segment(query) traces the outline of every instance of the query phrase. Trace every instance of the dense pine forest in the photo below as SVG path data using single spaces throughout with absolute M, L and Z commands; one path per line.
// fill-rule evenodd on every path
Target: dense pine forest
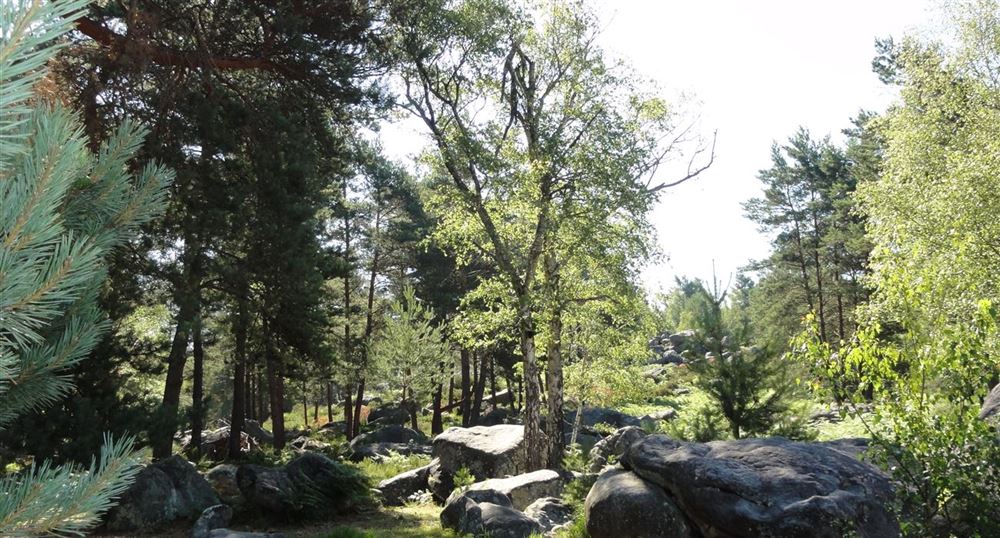
M 770 252 L 735 271 L 676 277 L 670 289 L 652 290 L 644 280 L 671 240 L 653 222 L 660 203 L 693 183 L 710 182 L 727 140 L 683 101 L 601 46 L 602 5 L 589 0 L 0 0 L 0 536 L 389 537 L 978 537 L 1000 537 L 1000 7 L 996 0 L 952 0 L 937 7 L 938 32 L 880 37 L 871 49 L 871 67 L 894 98 L 889 108 L 845 117 L 839 134 L 797 129 L 773 143 L 768 166 L 745 179 L 760 186 L 741 212 L 770 242 Z M 418 153 L 405 161 L 384 132 L 403 121 L 419 130 Z M 697 234 L 714 219 L 708 207 L 704 222 L 686 222 L 678 233 Z

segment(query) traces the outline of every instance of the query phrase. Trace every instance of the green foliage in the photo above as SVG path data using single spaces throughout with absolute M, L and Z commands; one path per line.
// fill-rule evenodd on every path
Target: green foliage
M 566 447 L 563 460 L 563 468 L 568 471 L 578 472 L 582 473 L 586 471 L 588 460 L 579 443 L 575 443 Z
M 159 166 L 147 165 L 132 175 L 129 167 L 146 133 L 134 123 L 124 121 L 93 155 L 88 149 L 77 118 L 59 106 L 31 103 L 32 86 L 47 74 L 43 66 L 57 52 L 56 40 L 69 31 L 85 2 L 12 2 L 0 3 L 0 178 L 0 320 L 0 430 L 21 413 L 50 406 L 69 393 L 73 382 L 64 374 L 88 355 L 108 325 L 97 306 L 98 291 L 106 276 L 104 261 L 112 249 L 132 238 L 137 228 L 161 211 L 171 175 Z M 84 471 L 70 466 L 54 467 L 47 461 L 22 473 L 0 478 L 0 535 L 15 536 L 50 534 L 79 534 L 98 523 L 99 517 L 128 486 L 138 470 L 131 439 L 105 440 L 100 459 Z
M 772 354 L 760 348 L 751 347 L 723 353 L 721 357 L 694 361 L 691 366 L 699 375 L 695 384 L 709 396 L 729 423 L 730 434 L 737 439 L 747 435 L 764 435 L 789 412 L 787 401 L 791 382 L 785 374 L 787 368 Z
M 674 420 L 668 423 L 666 427 L 667 433 L 672 437 L 684 440 L 698 442 L 706 442 L 723 439 L 727 436 L 726 420 L 717 407 L 706 402 L 699 405 L 693 405 L 685 410 Z
M 463 466 L 454 474 L 453 479 L 454 486 L 456 490 L 460 490 L 473 484 L 477 481 L 475 477 L 468 468 Z
M 1000 456 L 996 429 L 978 418 L 980 403 L 987 390 L 982 377 L 1000 374 L 1000 364 L 988 351 L 988 342 L 997 336 L 996 310 L 984 300 L 973 324 L 936 334 L 936 341 L 928 341 L 919 328 L 897 335 L 885 335 L 876 324 L 860 329 L 853 340 L 835 352 L 820 340 L 813 324 L 794 343 L 794 355 L 813 369 L 814 388 L 848 402 L 851 416 L 862 421 L 878 450 L 875 457 L 905 486 L 898 491 L 908 534 L 921 535 L 943 527 L 947 533 L 972 529 L 982 534 L 995 525 L 995 508 L 1000 500 Z M 860 407 L 869 392 L 876 410 L 869 418 Z
M 360 462 L 352 464 L 356 467 L 374 483 L 396 476 L 404 472 L 424 466 L 430 463 L 431 458 L 429 456 L 417 454 L 409 455 L 402 455 L 391 451 L 389 455 L 378 460 L 372 459 L 365 459 Z
M 386 379 L 393 379 L 394 383 L 406 388 L 422 400 L 444 379 L 444 372 L 451 370 L 450 365 L 453 355 L 450 346 L 435 323 L 433 311 L 417 299 L 413 288 L 405 287 L 401 299 L 393 304 L 384 322 L 384 326 L 372 345 L 372 355 L 375 362 L 374 370 Z

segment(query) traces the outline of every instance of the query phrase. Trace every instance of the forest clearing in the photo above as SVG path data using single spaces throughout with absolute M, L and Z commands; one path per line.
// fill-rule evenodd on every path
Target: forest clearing
M 667 52 L 615 53 L 654 37 L 635 17 L 663 25 L 662 33 L 743 28 L 753 42 L 707 40 L 691 47 L 703 76 L 718 77 L 717 53 L 740 58 L 786 35 L 761 21 L 779 12 L 813 32 L 839 25 L 818 15 L 835 7 L 720 5 L 719 22 L 683 19 L 700 8 L 672 3 L 611 3 L 583 0 L 0 0 L 0 536 L 145 536 L 209 538 L 505 538 L 1000 537 L 1000 4 L 995 0 L 943 0 L 923 26 L 895 36 L 845 30 L 844 43 L 798 43 L 807 50 L 855 60 L 847 41 L 868 38 L 861 69 L 887 97 L 878 111 L 849 101 L 860 83 L 823 55 L 814 62 L 841 82 L 818 84 L 797 56 L 757 58 L 746 68 L 767 77 L 710 82 L 706 102 L 643 71 Z M 856 110 L 829 133 L 805 116 L 789 129 L 782 117 L 837 104 Z M 774 118 L 773 124 L 751 126 L 738 114 L 713 126 L 723 102 Z M 726 138 L 732 123 L 760 131 L 751 139 Z M 817 92 L 781 89 L 799 79 Z

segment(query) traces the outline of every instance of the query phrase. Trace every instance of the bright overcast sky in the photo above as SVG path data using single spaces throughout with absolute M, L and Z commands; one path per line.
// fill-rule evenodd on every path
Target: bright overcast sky
M 605 28 L 600 41 L 606 52 L 631 64 L 637 72 L 656 81 L 669 99 L 684 93 L 693 95 L 704 135 L 718 130 L 715 164 L 697 179 L 668 191 L 652 216 L 665 260 L 646 269 L 643 279 L 650 292 L 669 287 L 677 275 L 711 279 L 713 259 L 721 281 L 749 261 L 767 256 L 770 241 L 742 216 L 741 202 L 760 193 L 757 171 L 768 167 L 771 143 L 785 140 L 801 125 L 817 136 L 831 134 L 836 138 L 861 108 L 882 111 L 895 97 L 871 71 L 875 37 L 894 36 L 897 40 L 909 31 L 924 26 L 936 13 L 930 0 L 810 0 L 623 0 L 596 2 Z M 410 160 L 420 145 L 409 126 L 383 129 L 383 147 L 398 160 Z M 662 170 L 663 181 L 676 172 Z

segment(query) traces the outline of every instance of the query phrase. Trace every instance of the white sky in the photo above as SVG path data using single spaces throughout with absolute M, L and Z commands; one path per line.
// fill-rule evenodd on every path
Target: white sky
M 643 279 L 650 292 L 671 287 L 675 276 L 711 278 L 713 259 L 722 282 L 750 260 L 766 257 L 770 241 L 742 216 L 741 202 L 760 194 L 756 173 L 770 164 L 770 147 L 774 141 L 784 142 L 801 125 L 818 137 L 831 133 L 836 140 L 861 108 L 882 111 L 895 96 L 871 71 L 875 37 L 894 36 L 897 40 L 909 31 L 924 26 L 936 13 L 930 0 L 756 0 L 623 0 L 595 2 L 605 27 L 600 41 L 606 52 L 631 64 L 639 74 L 655 79 L 669 100 L 684 92 L 698 101 L 691 109 L 700 115 L 703 134 L 718 130 L 715 164 L 697 179 L 667 191 L 652 216 L 665 259 L 644 271 Z M 403 162 L 410 160 L 423 143 L 414 124 L 388 126 L 381 131 L 386 153 Z M 660 179 L 667 180 L 677 172 L 665 169 Z

